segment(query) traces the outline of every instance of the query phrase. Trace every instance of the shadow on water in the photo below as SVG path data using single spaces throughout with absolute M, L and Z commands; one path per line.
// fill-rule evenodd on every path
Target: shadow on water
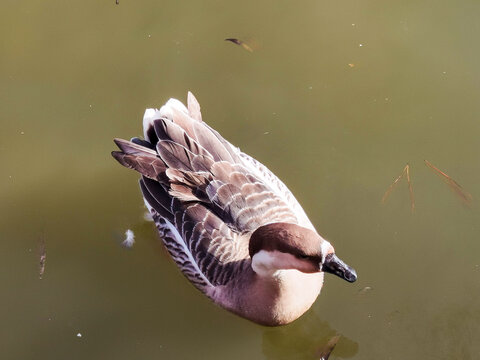
M 318 354 L 334 336 L 340 334 L 341 336 L 332 353 L 332 357 L 339 358 L 351 358 L 357 354 L 359 347 L 358 343 L 337 331 L 330 326 L 328 322 L 321 320 L 312 310 L 308 313 L 288 326 L 266 329 L 263 334 L 262 349 L 266 359 L 284 360 L 305 359 L 319 359 Z

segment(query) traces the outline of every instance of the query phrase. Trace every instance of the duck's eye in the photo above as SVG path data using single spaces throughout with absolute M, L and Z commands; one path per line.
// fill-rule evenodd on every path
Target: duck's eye
M 300 255 L 298 256 L 302 259 L 308 259 L 308 256 L 306 255 Z

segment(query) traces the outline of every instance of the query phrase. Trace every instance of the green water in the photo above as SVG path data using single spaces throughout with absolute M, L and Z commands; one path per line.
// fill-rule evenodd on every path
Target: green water
M 0 7 L 0 161 L 3 167 L 0 176 L 0 358 L 14 359 L 317 359 L 316 353 L 335 333 L 343 336 L 329 359 L 480 359 L 480 258 L 479 223 L 480 169 L 478 140 L 480 135 L 480 45 L 478 41 L 480 2 L 471 0 L 459 2 L 417 1 L 188 1 L 116 1 L 2 0 Z M 338 254 L 358 271 L 359 279 L 354 285 L 328 275 L 321 297 L 307 314 L 287 327 L 265 329 L 214 306 L 184 279 L 161 247 L 153 225 L 143 220 L 144 209 L 135 173 L 119 166 L 110 156 L 113 138 L 140 135 L 144 108 L 161 106 L 170 96 L 185 100 L 187 90 L 193 91 L 201 103 L 204 119 L 232 142 L 267 165 L 290 187 L 319 231 L 335 245 Z M 471 208 L 465 207 L 445 183 L 423 164 L 425 158 L 450 175 L 474 196 Z M 416 207 L 412 215 L 407 185 L 402 181 L 383 206 L 381 196 L 409 162 Z M 38 277 L 39 245 L 44 238 L 48 255 L 43 280 Z M 119 245 L 127 228 L 134 230 L 137 242 L 130 251 Z M 236 37 L 255 45 L 252 53 L 222 39 Z

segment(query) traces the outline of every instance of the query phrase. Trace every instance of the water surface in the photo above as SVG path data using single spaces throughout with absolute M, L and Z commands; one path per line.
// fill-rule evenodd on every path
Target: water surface
M 478 359 L 480 352 L 480 269 L 478 233 L 480 168 L 478 158 L 479 121 L 480 47 L 478 41 L 480 6 L 476 1 L 442 3 L 431 1 L 384 2 L 380 1 L 257 1 L 128 1 L 22 1 L 4 0 L 0 6 L 0 125 L 0 211 L 1 357 L 5 359 L 316 359 L 315 352 L 335 334 L 343 335 L 330 359 Z M 183 278 L 162 248 L 152 224 L 146 222 L 136 174 L 119 166 L 110 156 L 113 138 L 140 135 L 143 111 L 175 97 L 185 100 L 187 90 L 193 91 L 201 103 L 204 119 L 232 142 L 270 167 L 294 192 L 320 233 L 333 242 L 339 255 L 358 270 L 359 280 L 353 285 L 328 276 L 323 292 L 311 310 L 297 322 L 283 328 L 265 328 L 241 319 L 211 304 Z M 423 164 L 424 158 L 446 172 L 474 196 L 471 208 L 466 208 L 445 183 Z M 402 181 L 384 206 L 381 195 L 409 162 L 417 210 L 412 215 L 407 185 Z M 38 279 L 39 245 L 44 238 L 48 254 L 43 280 Z M 130 251 L 119 246 L 126 228 L 135 231 L 136 243 Z M 252 53 L 222 39 L 236 37 L 255 45 Z

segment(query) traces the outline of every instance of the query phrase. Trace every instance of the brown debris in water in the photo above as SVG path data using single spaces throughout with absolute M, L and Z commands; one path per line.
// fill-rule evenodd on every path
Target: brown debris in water
M 323 348 L 321 348 L 317 354 L 320 356 L 319 360 L 328 360 L 329 357 L 339 340 L 341 336 L 339 333 L 331 338 Z
M 428 161 L 424 160 L 425 164 L 444 180 L 450 188 L 461 200 L 464 204 L 468 206 L 471 205 L 472 199 L 473 199 L 471 195 L 467 192 L 453 179 L 448 175 L 436 167 Z
M 406 177 L 408 183 L 410 198 L 411 206 L 411 210 L 413 214 L 415 207 L 415 201 L 413 192 L 413 188 L 410 176 L 410 168 L 408 163 L 407 163 L 402 172 L 394 181 L 387 190 L 384 194 L 382 198 L 382 203 L 385 203 L 389 196 L 393 190 L 398 184 L 401 179 L 405 177 Z
M 244 49 L 250 52 L 253 52 L 253 49 L 243 41 L 235 38 L 228 38 L 224 40 L 227 41 L 228 41 L 240 46 Z

